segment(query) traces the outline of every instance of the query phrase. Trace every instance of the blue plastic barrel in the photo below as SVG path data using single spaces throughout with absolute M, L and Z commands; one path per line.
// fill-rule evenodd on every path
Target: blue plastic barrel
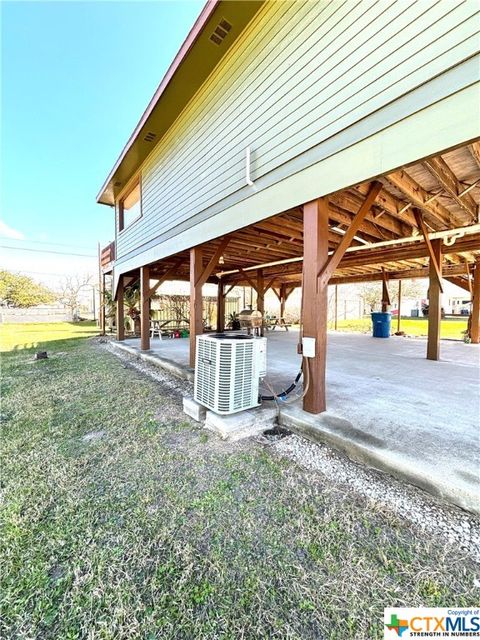
M 380 338 L 389 338 L 391 330 L 391 312 L 373 312 L 371 314 L 373 330 L 373 337 Z

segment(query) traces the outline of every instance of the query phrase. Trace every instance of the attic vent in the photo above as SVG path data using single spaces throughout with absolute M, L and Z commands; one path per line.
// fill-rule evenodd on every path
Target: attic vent
M 157 137 L 155 133 L 151 132 L 147 132 L 147 133 L 144 137 L 144 141 L 151 142 Z
M 218 45 L 220 45 L 230 30 L 231 30 L 232 26 L 226 19 L 222 19 L 213 32 L 210 37 L 211 41 Z
M 229 22 L 224 19 L 223 18 L 219 24 L 220 27 L 227 32 L 229 32 L 230 31 L 232 26 Z

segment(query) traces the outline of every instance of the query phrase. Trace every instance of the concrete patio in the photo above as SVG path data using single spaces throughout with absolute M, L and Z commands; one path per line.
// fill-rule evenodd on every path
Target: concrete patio
M 425 358 L 426 340 L 395 337 L 383 340 L 360 334 L 330 332 L 328 338 L 327 381 L 328 412 L 315 416 L 304 413 L 297 404 L 282 404 L 280 420 L 282 424 L 310 438 L 330 444 L 343 451 L 351 458 L 382 470 L 413 483 L 468 510 L 480 513 L 480 451 L 479 346 L 450 341 L 441 341 L 441 361 L 430 361 Z M 292 382 L 300 367 L 300 358 L 295 351 L 299 332 L 268 332 L 268 382 L 278 393 Z M 192 379 L 192 371 L 188 369 L 188 339 L 155 339 L 149 354 L 161 365 Z M 126 339 L 124 345 L 137 352 L 139 348 L 139 339 Z

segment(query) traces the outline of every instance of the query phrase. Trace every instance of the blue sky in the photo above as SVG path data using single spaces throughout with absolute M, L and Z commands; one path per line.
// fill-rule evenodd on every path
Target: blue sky
M 2 156 L 1 245 L 17 246 L 17 251 L 1 249 L 3 266 L 33 271 L 38 261 L 54 265 L 37 269 L 63 269 L 61 254 L 18 251 L 20 247 L 88 254 L 95 254 L 97 240 L 104 244 L 113 237 L 112 209 L 95 203 L 95 196 L 199 13 L 204 1 L 186 2 L 2 2 Z

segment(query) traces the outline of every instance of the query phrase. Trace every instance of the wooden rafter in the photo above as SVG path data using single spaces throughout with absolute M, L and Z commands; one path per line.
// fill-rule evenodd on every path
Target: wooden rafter
M 438 182 L 445 190 L 447 194 L 451 196 L 458 205 L 470 218 L 472 222 L 476 221 L 477 215 L 475 202 L 472 197 L 468 192 L 461 195 L 464 189 L 460 184 L 452 170 L 441 156 L 426 159 L 423 164 Z
M 404 170 L 400 170 L 389 174 L 385 177 L 389 182 L 402 192 L 413 205 L 421 209 L 430 215 L 436 221 L 443 225 L 451 226 L 456 223 L 451 212 L 436 199 L 436 194 L 431 194 L 424 189 Z

